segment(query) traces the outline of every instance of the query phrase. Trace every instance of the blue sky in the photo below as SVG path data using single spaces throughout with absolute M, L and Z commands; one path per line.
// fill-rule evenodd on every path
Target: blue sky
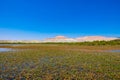
M 84 36 L 91 35 L 96 35 L 111 36 L 120 37 L 120 0 L 0 0 L 0 39 L 11 39 L 15 40 L 22 39 L 42 39 L 50 37 L 53 37 L 57 35 L 64 35 L 70 37 Z

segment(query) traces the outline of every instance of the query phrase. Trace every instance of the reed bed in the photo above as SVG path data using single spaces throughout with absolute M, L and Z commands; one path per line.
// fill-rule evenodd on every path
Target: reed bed
M 0 46 L 3 48 L 9 48 L 16 49 L 16 51 L 0 52 L 0 80 L 120 80 L 120 52 L 115 52 L 117 53 L 111 52 L 104 52 L 104 50 L 120 49 L 120 47 L 119 45 L 113 46 L 84 46 L 74 45 L 70 45 L 64 44 L 66 45 L 56 44 L 26 44 L 22 46 Z

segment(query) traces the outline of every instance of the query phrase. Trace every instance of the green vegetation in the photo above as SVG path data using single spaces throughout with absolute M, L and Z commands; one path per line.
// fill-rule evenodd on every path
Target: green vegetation
M 98 41 L 88 42 L 90 41 L 82 42 L 51 42 L 37 43 L 30 43 L 18 42 L 14 42 L 10 43 L 10 42 L 1 41 L 0 44 L 63 44 L 67 45 L 65 44 L 72 45 L 83 45 L 90 46 L 94 46 L 98 45 L 96 46 L 101 45 L 120 45 L 120 39 L 115 39 L 117 40 L 105 41 Z
M 62 44 L 75 45 L 81 45 L 92 46 L 105 45 L 120 45 L 120 40 L 118 38 L 118 40 L 104 41 L 99 41 L 87 42 L 88 41 L 84 42 L 55 42 L 57 43 L 53 42 L 43 43 L 44 44 Z
M 11 52 L 0 52 L 0 80 L 120 80 L 120 52 L 113 53 L 111 52 L 106 52 L 102 50 L 105 50 L 120 49 L 120 45 L 116 45 L 112 46 L 111 45 L 99 46 L 82 46 L 76 45 L 58 44 L 25 44 L 27 45 L 17 46 L 0 46 L 6 48 L 12 48 L 17 50 L 15 51 Z M 85 43 L 83 44 L 87 44 L 89 43 Z M 115 44 L 117 43 L 113 43 L 111 44 Z

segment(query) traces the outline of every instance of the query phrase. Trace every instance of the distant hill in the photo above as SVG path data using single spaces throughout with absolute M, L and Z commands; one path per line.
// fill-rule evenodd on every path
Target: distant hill
M 55 36 L 57 37 L 49 38 L 48 38 L 44 40 L 39 41 L 41 40 L 0 40 L 0 43 L 40 43 L 53 42 L 87 42 L 100 41 L 108 41 L 115 40 L 119 40 L 119 38 L 111 37 L 97 36 L 90 36 L 80 37 L 74 38 L 70 38 L 63 36 Z
M 97 36 L 88 36 L 75 38 L 68 38 L 64 36 L 55 36 L 57 37 L 45 39 L 44 42 L 80 42 L 91 41 L 89 42 L 94 41 L 108 41 L 117 39 L 119 38 L 111 37 Z

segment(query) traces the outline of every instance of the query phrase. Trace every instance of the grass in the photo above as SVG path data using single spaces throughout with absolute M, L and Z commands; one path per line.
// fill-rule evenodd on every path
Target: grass
M 26 44 L 22 46 L 2 46 L 0 47 L 8 48 L 12 48 L 17 50 L 18 51 L 8 52 L 0 52 L 0 80 L 120 80 L 120 52 L 112 53 L 114 52 L 105 52 L 102 50 L 109 50 L 120 49 L 120 45 L 110 46 L 111 45 L 101 46 L 84 46 L 76 45 L 58 44 Z

